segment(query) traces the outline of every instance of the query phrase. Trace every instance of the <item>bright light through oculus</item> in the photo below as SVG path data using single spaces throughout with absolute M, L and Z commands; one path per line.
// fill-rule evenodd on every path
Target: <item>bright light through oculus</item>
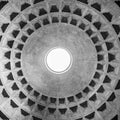
M 59 74 L 62 73 L 66 72 L 70 67 L 71 65 L 72 60 L 71 55 L 66 49 L 60 48 L 55 48 L 51 50 L 50 50 L 47 55 L 46 58 L 46 64 L 48 69 L 54 72 Z

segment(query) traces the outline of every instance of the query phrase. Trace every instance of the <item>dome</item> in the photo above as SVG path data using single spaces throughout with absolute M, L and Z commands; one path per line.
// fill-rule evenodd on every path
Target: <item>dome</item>
M 0 119 L 5 120 L 120 120 L 120 2 L 113 0 L 0 0 Z

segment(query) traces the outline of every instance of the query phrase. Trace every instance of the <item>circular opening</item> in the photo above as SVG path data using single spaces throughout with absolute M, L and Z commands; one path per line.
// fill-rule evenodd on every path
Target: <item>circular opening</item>
M 55 49 L 51 49 L 50 52 L 49 50 L 46 56 L 46 60 L 45 58 L 47 68 L 51 71 L 57 74 L 60 74 L 65 72 L 69 70 L 71 66 L 72 62 L 72 57 L 69 51 L 63 48 L 53 48 Z

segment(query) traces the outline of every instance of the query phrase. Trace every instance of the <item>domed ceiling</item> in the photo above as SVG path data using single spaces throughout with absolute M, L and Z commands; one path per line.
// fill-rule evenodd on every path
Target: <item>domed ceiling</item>
M 3 120 L 120 120 L 120 14 L 119 1 L 109 0 L 0 0 L 0 119 Z M 62 74 L 56 74 L 49 71 L 45 66 L 44 57 L 49 50 L 58 46 L 68 49 L 71 53 L 73 58 L 73 62 L 71 68 L 66 72 Z

